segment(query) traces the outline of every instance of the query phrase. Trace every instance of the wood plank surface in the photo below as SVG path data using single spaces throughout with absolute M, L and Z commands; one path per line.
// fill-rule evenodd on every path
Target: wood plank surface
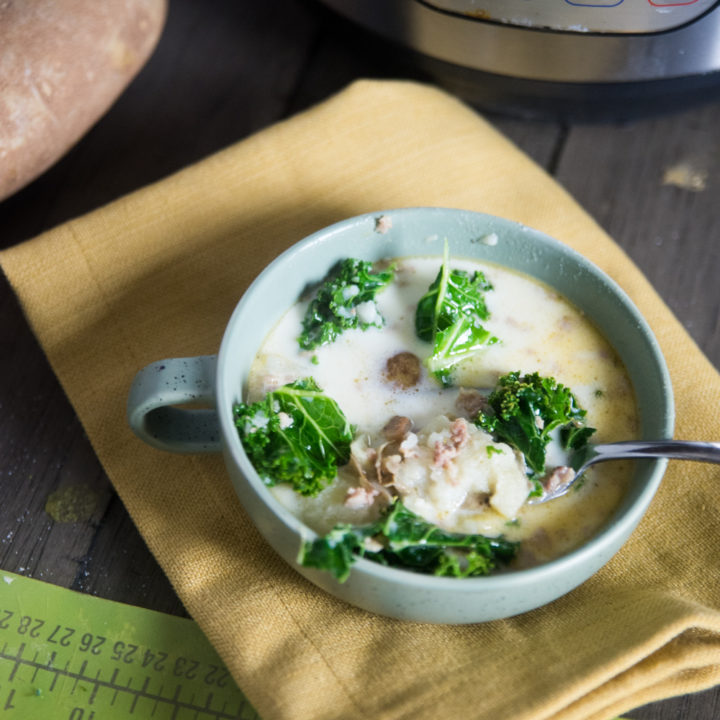
M 54 167 L 22 191 L 0 203 L 0 246 L 8 247 L 162 177 L 327 97 L 358 77 L 424 78 L 418 70 L 384 46 L 309 0 L 240 3 L 229 0 L 172 0 L 166 29 L 150 62 L 102 120 Z M 577 123 L 561 119 L 532 120 L 510 117 L 485 109 L 486 117 L 560 181 L 635 260 L 714 364 L 720 368 L 720 243 L 720 102 L 716 101 L 627 122 Z M 113 490 L 4 277 L 0 289 L 0 567 L 100 596 L 177 614 L 185 612 Z M 637 720 L 716 720 L 720 715 L 720 688 L 668 700 L 627 713 Z M 78 487 L 77 518 L 52 519 L 52 493 L 67 493 Z
M 720 271 L 720 246 L 715 240 L 720 229 L 720 205 L 717 198 L 720 185 L 720 103 L 714 102 L 682 112 L 611 126 L 577 126 L 570 129 L 558 163 L 556 177 L 633 258 L 716 367 L 720 367 L 720 294 L 717 281 Z

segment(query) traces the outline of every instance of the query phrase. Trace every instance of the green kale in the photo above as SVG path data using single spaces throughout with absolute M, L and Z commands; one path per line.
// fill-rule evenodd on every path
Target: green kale
M 436 278 L 417 305 L 415 319 L 416 334 L 420 339 L 433 344 L 433 351 L 426 363 L 429 370 L 443 385 L 452 385 L 452 369 L 461 361 L 473 355 L 486 346 L 499 341 L 481 323 L 490 317 L 484 298 L 484 292 L 491 290 L 492 286 L 482 272 L 469 273 L 462 270 L 451 270 L 449 266 L 448 247 L 446 242 L 443 263 Z
M 508 563 L 516 555 L 518 544 L 500 537 L 494 538 L 478 535 L 470 535 L 448 532 L 424 520 L 406 508 L 397 498 L 375 523 L 359 526 L 338 524 L 326 535 L 303 543 L 298 560 L 302 565 L 328 571 L 341 582 L 346 581 L 356 557 L 361 556 L 384 565 L 432 575 L 461 578 L 487 575 L 501 563 Z
M 346 329 L 359 328 L 365 330 L 370 327 L 382 327 L 384 321 L 375 304 L 375 297 L 378 291 L 387 286 L 395 276 L 393 267 L 374 273 L 370 262 L 349 258 L 344 260 L 320 287 L 308 307 L 302 323 L 302 332 L 298 339 L 301 349 L 311 350 L 321 345 L 331 343 Z
M 452 385 L 452 370 L 461 361 L 472 356 L 485 346 L 498 342 L 496 338 L 473 318 L 463 315 L 456 320 L 453 324 L 443 330 L 437 332 L 435 336 L 433 354 L 428 358 L 426 363 L 429 371 L 445 386 Z
M 336 477 L 338 466 L 348 463 L 354 430 L 335 401 L 323 394 L 313 378 L 305 378 L 271 391 L 262 400 L 252 404 L 238 403 L 233 406 L 234 421 L 247 455 L 264 482 L 270 486 L 280 483 L 290 483 L 299 494 L 314 496 Z
M 499 379 L 498 384 L 488 398 L 489 410 L 480 412 L 474 423 L 490 433 L 499 441 L 507 443 L 522 453 L 536 486 L 532 495 L 542 493 L 538 480 L 545 475 L 546 450 L 553 432 L 558 430 L 560 443 L 564 449 L 576 450 L 586 445 L 595 429 L 585 425 L 586 411 L 580 407 L 570 389 L 551 378 L 542 377 L 537 373 L 522 375 L 518 372 L 511 372 Z

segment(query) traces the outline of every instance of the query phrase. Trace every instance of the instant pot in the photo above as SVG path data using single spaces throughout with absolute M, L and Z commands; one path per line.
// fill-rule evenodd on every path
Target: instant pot
M 354 23 L 411 53 L 417 65 L 471 100 L 542 111 L 555 108 L 575 113 L 652 108 L 686 102 L 704 97 L 720 88 L 720 3 L 716 0 L 322 0 L 325 4 Z

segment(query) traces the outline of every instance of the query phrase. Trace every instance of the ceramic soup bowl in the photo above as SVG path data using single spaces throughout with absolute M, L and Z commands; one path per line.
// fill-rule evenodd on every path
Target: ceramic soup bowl
M 232 313 L 217 355 L 162 360 L 139 371 L 128 398 L 128 422 L 139 437 L 158 448 L 175 452 L 223 452 L 228 472 L 240 500 L 264 538 L 282 558 L 314 584 L 341 599 L 371 612 L 406 620 L 439 623 L 473 623 L 516 615 L 552 602 L 585 581 L 613 557 L 639 523 L 662 479 L 666 460 L 638 460 L 628 490 L 610 520 L 587 543 L 560 558 L 532 568 L 464 579 L 431 576 L 385 566 L 359 557 L 345 583 L 338 582 L 328 573 L 300 566 L 296 559 L 302 541 L 315 535 L 277 501 L 248 460 L 233 421 L 233 403 L 243 399 L 244 388 L 253 359 L 269 331 L 310 284 L 319 282 L 336 262 L 349 256 L 368 260 L 415 255 L 441 255 L 447 238 L 451 257 L 485 260 L 523 272 L 550 285 L 586 314 L 616 350 L 634 386 L 642 439 L 672 438 L 674 414 L 672 392 L 666 365 L 649 327 L 625 293 L 599 269 L 567 246 L 537 231 L 504 219 L 467 211 L 438 208 L 404 208 L 352 217 L 306 237 L 274 260 L 253 282 Z M 203 400 L 215 409 L 188 409 L 189 401 Z

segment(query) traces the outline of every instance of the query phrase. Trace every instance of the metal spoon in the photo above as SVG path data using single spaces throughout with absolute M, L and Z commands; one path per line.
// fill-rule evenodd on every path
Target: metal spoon
M 592 445 L 588 445 L 573 455 L 571 464 L 576 473 L 568 473 L 568 478 L 550 489 L 541 496 L 529 499 L 527 504 L 541 504 L 566 494 L 591 465 L 604 461 L 635 458 L 667 458 L 720 463 L 720 443 L 671 440 L 662 440 L 658 441 L 630 441 Z

